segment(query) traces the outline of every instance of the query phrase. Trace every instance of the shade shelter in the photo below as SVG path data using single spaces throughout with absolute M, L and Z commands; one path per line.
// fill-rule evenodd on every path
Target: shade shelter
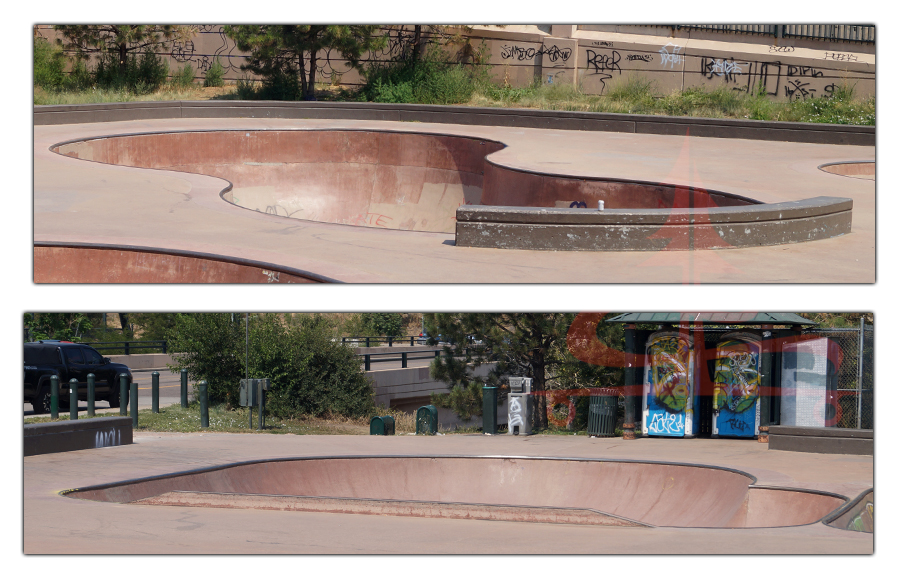
M 748 437 L 758 436 L 761 442 L 767 442 L 769 426 L 777 422 L 780 414 L 781 366 L 781 351 L 787 341 L 803 340 L 802 327 L 815 327 L 816 323 L 792 313 L 750 312 L 704 313 L 662 312 L 631 312 L 614 316 L 606 322 L 625 324 L 625 438 L 633 438 L 638 409 L 641 409 L 641 431 L 651 436 L 693 436 L 698 435 Z

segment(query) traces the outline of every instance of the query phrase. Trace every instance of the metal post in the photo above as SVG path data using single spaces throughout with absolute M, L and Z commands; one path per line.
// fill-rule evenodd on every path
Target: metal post
M 261 381 L 257 383 L 258 414 L 258 430 L 262 431 L 263 425 L 263 386 Z
M 181 369 L 180 373 L 181 379 L 181 408 L 187 408 L 187 398 L 188 394 L 187 392 L 188 374 L 187 369 Z
M 625 324 L 625 358 L 626 364 L 624 374 L 625 400 L 625 416 L 623 424 L 623 439 L 630 440 L 635 439 L 635 398 L 637 395 L 637 387 L 635 377 L 635 364 L 636 360 L 635 349 L 635 324 Z
M 120 395 L 119 399 L 120 405 L 120 416 L 126 416 L 127 414 L 128 391 L 127 382 L 127 375 L 124 373 L 120 373 L 119 377 L 120 381 Z
M 364 370 L 366 371 L 370 371 L 371 369 L 371 355 L 365 353 L 364 358 Z
M 208 403 L 208 396 L 207 383 L 205 380 L 201 380 L 198 386 L 198 390 L 200 407 L 200 418 L 201 428 L 208 428 L 209 424 Z
M 50 379 L 50 416 L 51 420 L 58 419 L 59 399 L 59 379 L 57 375 L 52 375 Z
M 159 377 L 160 375 L 158 371 L 153 371 L 151 374 L 151 382 L 152 404 L 152 413 L 159 413 Z
M 405 368 L 404 369 L 408 367 L 408 353 L 406 352 L 402 352 L 401 355 L 401 368 Z
M 95 416 L 95 374 L 90 372 L 87 376 L 87 412 L 88 416 Z
M 388 346 L 391 347 L 392 347 L 393 340 L 393 336 L 388 336 Z
M 130 391 L 131 393 L 130 399 L 131 413 L 133 429 L 138 428 L 138 385 L 136 382 L 132 382 Z
M 69 408 L 70 420 L 77 420 L 78 416 L 78 381 L 75 377 L 69 380 Z
M 367 348 L 370 347 L 370 337 L 366 337 L 366 345 L 365 345 Z
M 771 325 L 762 325 L 763 332 L 762 334 L 760 364 L 759 372 L 760 376 L 759 395 L 759 428 L 758 443 L 769 443 L 769 427 L 771 420 L 771 405 L 773 390 L 773 375 L 772 371 L 773 359 L 773 334 Z
M 860 317 L 858 344 L 858 373 L 857 396 L 857 428 L 861 429 L 862 392 L 863 365 L 864 357 L 864 317 Z
M 130 346 L 128 341 L 124 342 L 124 353 L 126 356 L 130 355 Z M 124 328 L 123 330 L 123 337 L 124 335 Z

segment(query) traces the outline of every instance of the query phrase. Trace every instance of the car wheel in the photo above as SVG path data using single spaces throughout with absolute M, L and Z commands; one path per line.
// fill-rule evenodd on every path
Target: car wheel
M 33 410 L 35 414 L 43 414 L 50 411 L 50 390 L 48 384 L 44 384 L 32 401 Z
M 118 381 L 114 378 L 109 381 L 109 385 L 110 389 L 107 399 L 110 408 L 116 408 L 120 406 L 120 390 Z

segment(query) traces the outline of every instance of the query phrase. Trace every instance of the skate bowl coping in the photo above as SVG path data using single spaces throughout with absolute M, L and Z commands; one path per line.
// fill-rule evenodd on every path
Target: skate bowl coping
M 348 456 L 291 458 L 252 461 L 65 491 L 62 495 L 92 501 L 150 505 L 282 510 L 601 525 L 639 527 L 749 528 L 795 526 L 815 523 L 831 516 L 846 504 L 847 497 L 819 491 L 758 486 L 753 475 L 732 469 L 688 464 L 638 461 L 533 457 L 476 456 Z
M 567 176 L 563 173 L 536 172 L 507 166 L 490 156 L 506 147 L 502 142 L 473 137 L 427 133 L 362 130 L 297 130 L 228 130 L 133 133 L 57 143 L 51 150 L 66 156 L 108 164 L 205 174 L 223 179 L 221 198 L 237 206 L 277 216 L 331 223 L 404 230 L 455 233 L 457 246 L 545 250 L 648 251 L 734 248 L 811 241 L 850 233 L 852 200 L 826 196 L 769 205 L 732 193 L 685 187 L 661 182 Z M 596 209 L 602 200 L 605 210 Z

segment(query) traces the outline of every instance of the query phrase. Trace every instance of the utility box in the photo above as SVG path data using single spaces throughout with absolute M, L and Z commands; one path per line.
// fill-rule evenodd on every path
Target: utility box
M 374 416 L 370 422 L 370 435 L 395 435 L 395 422 L 393 416 Z
M 416 435 L 422 434 L 433 435 L 437 433 L 438 423 L 438 416 L 436 407 L 433 405 L 427 405 L 417 409 L 416 418 Z
M 530 394 L 532 391 L 532 378 L 524 377 L 509 377 L 508 380 L 510 387 L 510 392 L 517 393 Z
M 534 396 L 529 393 L 514 393 L 510 392 L 507 397 L 508 405 L 508 433 L 514 435 L 530 435 L 532 431 L 532 421 L 534 409 Z
M 263 379 L 241 379 L 240 383 L 239 402 L 240 406 L 247 407 L 255 407 L 259 405 L 259 386 L 261 385 L 263 391 L 269 391 L 270 387 L 270 379 L 267 378 Z
M 614 395 L 607 396 L 597 395 L 590 396 L 588 423 L 588 435 L 599 437 L 611 437 L 615 436 L 615 428 L 617 417 L 617 405 L 618 397 Z

